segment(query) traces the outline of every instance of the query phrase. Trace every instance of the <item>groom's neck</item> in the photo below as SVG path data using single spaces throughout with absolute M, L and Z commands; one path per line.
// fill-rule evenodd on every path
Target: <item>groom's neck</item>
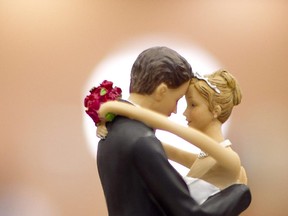
M 143 107 L 148 109 L 152 109 L 153 102 L 153 98 L 149 95 L 144 95 L 136 93 L 131 93 L 129 97 L 128 98 L 129 101 L 135 105 Z

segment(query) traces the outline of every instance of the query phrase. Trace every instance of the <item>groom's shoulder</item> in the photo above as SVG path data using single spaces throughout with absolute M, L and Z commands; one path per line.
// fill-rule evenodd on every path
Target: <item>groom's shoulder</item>
M 135 120 L 122 116 L 117 116 L 113 122 L 111 126 L 112 126 L 111 128 L 112 130 L 112 127 L 120 131 L 126 131 L 133 132 L 134 135 L 140 135 L 146 132 L 147 131 L 151 131 L 153 134 L 154 130 L 153 129 L 146 125 L 142 122 Z
M 134 142 L 139 139 L 145 137 L 157 137 L 155 136 L 155 132 L 154 130 L 143 123 L 139 121 L 131 119 L 122 116 L 118 116 L 108 125 L 107 126 L 108 130 L 108 134 L 112 135 L 112 133 L 114 137 L 119 137 L 117 138 L 126 139 L 128 143 L 129 142 L 133 141 Z

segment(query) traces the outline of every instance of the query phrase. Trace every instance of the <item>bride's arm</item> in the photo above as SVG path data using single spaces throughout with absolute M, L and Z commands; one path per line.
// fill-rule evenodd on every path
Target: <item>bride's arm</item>
M 232 172 L 235 172 L 235 176 L 239 173 L 241 165 L 239 157 L 235 152 L 221 146 L 214 140 L 208 136 L 197 130 L 189 127 L 185 127 L 181 125 L 171 121 L 165 116 L 145 108 L 140 107 L 136 107 L 126 103 L 114 101 L 110 101 L 105 103 L 100 107 L 99 112 L 100 117 L 104 118 L 105 114 L 109 112 L 118 115 L 126 116 L 129 118 L 141 121 L 151 127 L 162 130 L 168 131 L 182 138 L 198 147 L 203 151 L 207 153 L 211 156 L 221 165 Z
M 162 142 L 161 142 L 165 151 L 166 155 L 167 155 L 168 159 L 172 160 L 190 169 L 196 159 L 197 157 L 197 155 L 193 153 L 189 152 L 173 146 L 169 144 Z M 104 138 L 108 135 L 108 131 L 106 127 L 105 122 L 103 122 L 97 125 L 96 134 L 98 138 L 106 139 Z
M 178 163 L 190 169 L 193 164 L 197 158 L 197 154 L 192 153 L 181 149 L 173 146 L 169 144 L 161 142 L 164 148 L 165 152 L 169 159 Z

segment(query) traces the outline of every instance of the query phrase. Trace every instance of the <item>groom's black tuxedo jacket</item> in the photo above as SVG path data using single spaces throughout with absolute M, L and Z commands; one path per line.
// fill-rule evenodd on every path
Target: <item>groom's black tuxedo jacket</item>
M 132 120 L 118 115 L 113 122 L 107 124 L 108 131 L 108 135 L 105 140 L 101 140 L 98 145 L 97 160 L 98 170 L 105 196 L 108 208 L 109 216 L 176 216 L 209 215 L 233 216 L 238 215 L 249 206 L 251 199 L 251 195 L 249 189 L 243 185 L 233 185 L 210 198 L 206 202 L 199 207 L 191 197 L 186 184 L 176 170 L 170 165 L 164 152 L 163 146 L 155 136 L 153 130 L 142 123 L 138 121 Z

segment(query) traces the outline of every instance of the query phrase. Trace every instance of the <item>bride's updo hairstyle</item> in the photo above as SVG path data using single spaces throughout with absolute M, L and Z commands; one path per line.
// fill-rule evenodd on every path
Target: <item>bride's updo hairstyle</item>
M 218 120 L 222 123 L 226 122 L 226 120 L 230 117 L 233 107 L 241 103 L 242 96 L 241 89 L 236 79 L 228 72 L 224 70 L 219 70 L 215 72 L 206 76 L 205 75 L 205 79 L 191 78 L 191 85 L 193 85 L 202 96 L 207 100 L 209 109 L 211 113 L 218 104 L 221 108 L 221 112 L 218 116 Z M 214 88 L 210 87 L 213 86 Z

